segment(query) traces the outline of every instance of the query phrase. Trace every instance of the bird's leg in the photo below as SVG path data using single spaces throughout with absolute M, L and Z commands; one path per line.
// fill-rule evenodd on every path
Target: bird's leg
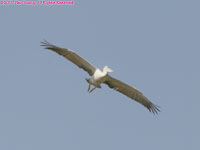
M 90 93 L 96 89 L 96 85 L 94 88 L 89 91 L 89 93 Z
M 88 91 L 89 93 L 91 86 L 91 85 L 89 82 Z

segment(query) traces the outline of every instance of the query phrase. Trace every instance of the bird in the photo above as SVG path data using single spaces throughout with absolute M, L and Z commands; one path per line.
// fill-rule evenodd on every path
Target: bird
M 137 89 L 119 80 L 112 77 L 107 73 L 109 73 L 113 72 L 113 70 L 107 66 L 104 66 L 103 70 L 101 70 L 98 68 L 94 66 L 86 60 L 80 56 L 72 50 L 64 48 L 59 47 L 51 44 L 46 41 L 42 41 L 44 42 L 41 42 L 41 46 L 44 46 L 45 49 L 51 50 L 55 52 L 64 57 L 76 65 L 80 68 L 86 71 L 90 76 L 90 78 L 85 78 L 85 79 L 89 85 L 88 86 L 88 92 L 90 93 L 96 89 L 97 88 L 101 88 L 101 84 L 103 83 L 107 85 L 111 88 L 125 95 L 133 100 L 134 100 L 141 104 L 154 114 L 158 114 L 158 112 L 160 112 L 159 106 L 158 106 L 154 104 Z M 91 86 L 95 86 L 92 88 L 91 90 Z

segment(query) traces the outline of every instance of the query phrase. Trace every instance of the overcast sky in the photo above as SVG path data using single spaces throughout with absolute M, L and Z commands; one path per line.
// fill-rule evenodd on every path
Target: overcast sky
M 169 0 L 165 1 L 155 0 L 102 0 L 98 1 L 92 0 L 74 0 L 74 5 L 50 6 L 40 5 L 33 6 L 29 5 L 0 5 L 0 109 L 0 150 L 129 150 L 137 149 L 144 150 L 167 150 L 171 149 L 178 150 L 199 150 L 200 128 L 200 95 L 200 29 L 199 8 L 200 4 L 199 0 Z M 88 85 L 85 79 L 89 75 L 64 58 L 51 51 L 45 50 L 40 44 L 44 39 L 55 45 L 71 49 L 96 66 L 102 69 L 106 65 L 115 70 L 110 75 L 127 83 L 139 89 L 150 100 L 161 108 L 161 112 L 155 116 L 140 104 L 113 90 L 104 85 L 90 94 L 87 91 Z

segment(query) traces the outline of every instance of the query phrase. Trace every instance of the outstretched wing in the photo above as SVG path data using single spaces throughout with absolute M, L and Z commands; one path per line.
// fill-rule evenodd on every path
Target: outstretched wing
M 134 100 L 135 100 L 145 106 L 148 110 L 154 114 L 157 114 L 160 110 L 159 111 L 158 106 L 155 105 L 150 101 L 138 90 L 137 89 L 130 86 L 118 80 L 111 77 L 112 76 L 107 75 L 106 80 L 104 83 L 108 85 L 111 89 L 112 88 L 117 91 L 125 95 Z
M 70 61 L 75 64 L 79 67 L 86 71 L 91 76 L 93 75 L 96 69 L 96 67 L 95 67 L 84 59 L 77 54 L 71 50 L 63 48 L 58 47 L 48 43 L 47 41 L 43 41 L 45 42 L 41 42 L 41 46 L 43 46 L 46 48 L 44 49 L 49 49 L 63 56 Z

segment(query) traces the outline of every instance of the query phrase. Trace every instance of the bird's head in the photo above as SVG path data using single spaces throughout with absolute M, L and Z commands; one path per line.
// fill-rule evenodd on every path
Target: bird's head
M 112 72 L 114 71 L 107 66 L 106 65 L 103 69 L 103 72 Z

